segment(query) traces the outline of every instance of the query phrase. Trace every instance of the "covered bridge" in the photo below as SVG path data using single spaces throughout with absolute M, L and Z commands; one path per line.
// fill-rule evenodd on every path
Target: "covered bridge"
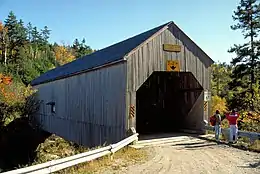
M 93 146 L 108 143 L 114 143 L 124 138 L 127 132 L 131 127 L 135 127 L 138 133 L 172 132 L 184 129 L 194 130 L 199 132 L 203 132 L 203 120 L 207 119 L 209 111 L 207 103 L 206 91 L 210 89 L 210 67 L 213 62 L 207 54 L 200 48 L 179 28 L 172 21 L 160 26 L 80 58 L 74 61 L 49 71 L 32 81 L 32 85 L 38 89 L 38 97 L 42 102 L 39 113 L 36 118 L 38 122 L 42 125 L 43 129 L 49 132 L 54 133 L 68 140 L 87 146 Z

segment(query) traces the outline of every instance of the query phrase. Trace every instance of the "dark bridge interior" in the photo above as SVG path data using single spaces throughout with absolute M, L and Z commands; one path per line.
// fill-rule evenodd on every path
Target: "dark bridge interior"
M 136 98 L 137 115 L 136 116 L 136 126 L 137 132 L 141 134 L 158 133 L 178 132 L 182 129 L 189 129 L 189 125 L 186 118 L 191 110 L 193 106 L 203 90 L 202 86 L 198 82 L 195 78 L 192 73 L 188 72 L 154 72 L 137 91 Z

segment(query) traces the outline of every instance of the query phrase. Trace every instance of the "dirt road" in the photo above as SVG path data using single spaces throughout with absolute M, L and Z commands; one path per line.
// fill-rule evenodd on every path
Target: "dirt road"
M 112 172 L 107 170 L 105 173 L 140 174 L 162 174 L 166 173 L 173 174 L 232 174 L 243 174 L 247 173 L 254 174 L 260 174 L 260 154 L 244 151 L 229 147 L 226 145 L 218 145 L 215 143 L 195 138 L 191 140 L 169 144 L 165 146 L 148 147 L 147 149 L 152 155 L 150 159 L 145 163 L 133 166 L 122 168 L 118 171 L 114 171 Z

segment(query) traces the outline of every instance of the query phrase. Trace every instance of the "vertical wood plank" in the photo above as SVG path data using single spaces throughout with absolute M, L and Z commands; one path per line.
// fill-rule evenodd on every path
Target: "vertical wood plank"
M 39 99 L 44 100 L 45 103 L 52 101 L 55 101 L 57 110 L 55 114 L 51 114 L 49 107 L 45 113 L 44 111 L 44 105 L 42 105 L 39 113 L 38 119 L 43 126 L 45 130 L 56 134 L 66 139 L 86 146 L 101 145 L 106 141 L 110 143 L 121 140 L 123 138 L 125 130 L 126 96 L 126 68 L 127 64 L 125 63 L 118 64 L 90 72 L 51 82 L 46 84 L 38 85 L 39 93 Z M 44 118 L 44 120 L 40 120 L 39 118 Z

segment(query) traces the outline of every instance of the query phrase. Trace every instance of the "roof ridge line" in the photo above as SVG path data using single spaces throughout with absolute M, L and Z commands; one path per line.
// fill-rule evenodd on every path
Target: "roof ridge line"
M 147 42 L 148 42 L 152 39 L 150 38 L 153 38 L 159 35 L 159 33 L 160 33 L 167 29 L 170 24 L 174 24 L 174 22 L 172 21 L 169 22 L 164 24 L 164 26 L 159 30 L 147 39 L 141 43 L 133 49 L 124 55 L 123 58 L 124 60 L 128 60 L 125 58 L 129 56 L 134 52 Z

